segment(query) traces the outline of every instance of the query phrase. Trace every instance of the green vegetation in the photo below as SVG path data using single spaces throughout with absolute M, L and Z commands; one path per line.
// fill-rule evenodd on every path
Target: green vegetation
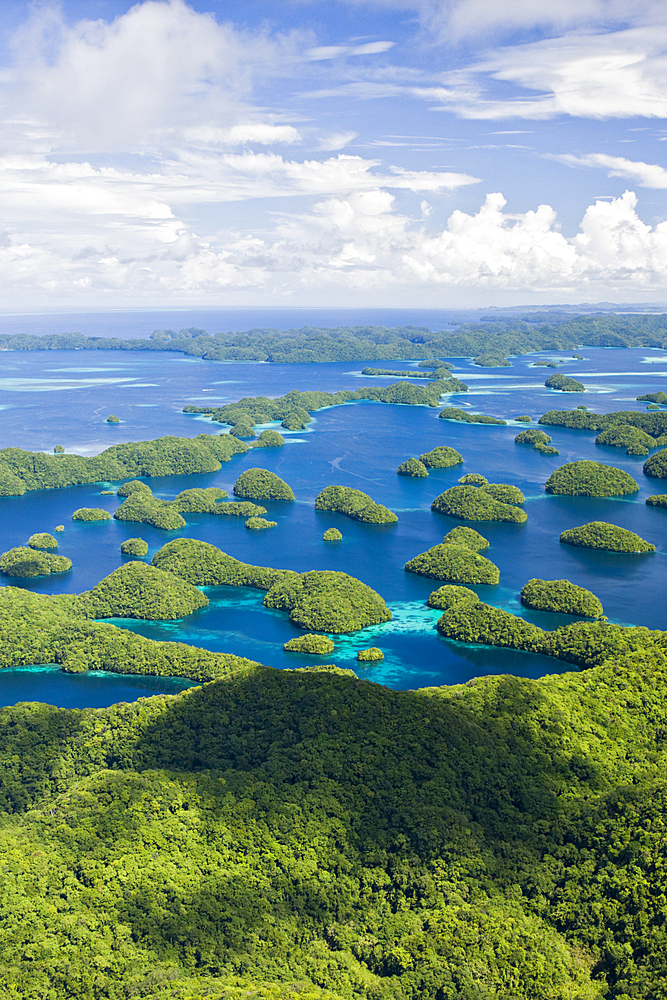
M 64 530 L 64 525 L 57 525 L 54 530 L 56 533 L 63 532 Z
M 463 584 L 481 584 L 494 585 L 499 582 L 499 570 L 491 561 L 462 544 L 440 543 L 411 559 L 405 565 L 405 570 L 421 576 Z
M 637 397 L 637 401 L 646 401 L 654 404 L 667 405 L 667 394 L 663 391 L 659 391 L 654 393 L 650 393 Z
M 435 359 L 426 359 L 419 362 L 418 367 L 420 368 L 433 369 L 444 368 L 450 371 L 455 369 L 451 363 Z
M 148 544 L 143 538 L 132 538 L 124 540 L 121 544 L 120 549 L 122 555 L 138 557 L 142 558 L 147 555 L 149 548 Z
M 354 520 L 366 523 L 380 524 L 397 522 L 398 518 L 396 514 L 381 504 L 375 503 L 371 497 L 361 491 L 349 487 L 339 486 L 329 486 L 320 492 L 315 501 L 315 509 L 335 511 L 344 514 Z
M 262 468 L 251 468 L 241 474 L 234 485 L 233 491 L 236 496 L 250 500 L 278 500 L 291 501 L 295 499 L 292 489 L 276 474 Z
M 0 904 L 4 948 L 0 973 L 5 992 L 31 1000 L 124 1000 L 131 996 L 178 1000 L 405 1000 L 584 1000 L 661 997 L 664 991 L 665 813 L 667 636 L 650 630 L 579 621 L 551 634 L 482 604 L 454 607 L 440 617 L 440 633 L 460 641 L 526 644 L 588 669 L 533 680 L 504 676 L 478 678 L 465 685 L 402 693 L 331 671 L 278 671 L 178 644 L 156 643 L 108 625 L 73 619 L 68 600 L 2 588 L 0 663 L 9 666 L 15 649 L 39 662 L 143 663 L 162 673 L 170 658 L 173 674 L 218 672 L 224 680 L 173 698 L 157 697 L 98 710 L 66 711 L 32 702 L 0 710 L 0 850 L 6 872 Z
M 228 498 L 228 493 L 224 490 L 217 487 L 209 487 L 207 488 L 193 488 L 180 492 L 171 502 L 174 508 L 181 513 L 209 513 L 213 511 L 218 500 Z
M 651 478 L 667 478 L 667 448 L 656 453 L 646 460 L 643 466 L 643 471 L 645 475 Z
M 334 641 L 328 637 L 312 633 L 306 635 L 295 637 L 284 644 L 283 649 L 287 651 L 298 652 L 313 655 L 327 655 L 334 651 L 335 645 Z
M 487 351 L 475 357 L 473 362 L 476 366 L 491 367 L 502 367 L 511 366 L 511 363 L 504 357 L 499 354 L 492 351 Z
M 537 442 L 534 446 L 533 450 L 537 450 L 540 454 L 547 455 L 556 456 L 561 453 L 554 447 L 545 444 L 541 442 Z
M 333 527 L 326 530 L 323 535 L 323 541 L 338 541 L 342 539 L 342 533 L 336 528 Z
M 384 660 L 384 653 L 379 647 L 371 647 L 357 651 L 357 661 L 362 662 L 378 662 Z
M 133 491 L 113 514 L 114 518 L 119 520 L 147 524 L 165 530 L 177 530 L 185 526 L 185 521 L 177 508 L 170 501 L 163 501 L 154 497 L 150 489 Z
M 117 494 L 115 490 L 102 490 L 101 492 L 100 490 L 100 495 L 105 496 L 116 496 Z
M 522 505 L 525 501 L 525 495 L 515 486 L 503 483 L 501 484 L 489 484 L 483 487 L 485 493 L 501 503 L 513 505 Z
M 424 463 L 414 457 L 412 457 L 399 465 L 397 472 L 399 475 L 424 478 L 428 476 L 428 471 Z
M 565 464 L 555 471 L 546 482 L 545 489 L 547 493 L 559 495 L 598 497 L 625 495 L 639 491 L 639 487 L 636 481 L 627 473 L 614 467 L 587 460 L 582 460 Z
M 86 521 L 90 522 L 95 521 L 107 521 L 111 519 L 110 513 L 104 509 L 84 507 L 76 510 L 72 516 L 72 520 L 79 521 Z
M 213 514 L 227 516 L 235 516 L 247 518 L 257 516 L 261 516 L 267 513 L 267 509 L 260 505 L 255 504 L 249 501 L 232 501 L 224 503 L 216 503 L 209 512 Z
M 141 562 L 128 562 L 114 571 L 91 590 L 80 595 L 80 600 L 87 618 L 127 618 L 147 620 L 170 620 L 183 618 L 201 608 L 208 606 L 208 599 L 196 587 L 172 574 Z
M 531 428 L 517 434 L 515 438 L 515 443 L 520 444 L 529 444 L 534 445 L 538 443 L 548 444 L 552 440 L 550 436 L 537 428 Z
M 488 479 L 480 474 L 474 473 L 469 473 L 459 478 L 458 483 L 462 485 L 484 486 L 488 485 Z
M 289 570 L 279 570 L 242 563 L 213 546 L 197 540 L 182 538 L 169 542 L 153 556 L 152 564 L 186 580 L 196 586 L 226 585 L 251 587 L 267 591 L 264 601 L 266 607 L 286 611 L 294 624 L 305 629 L 333 633 L 351 632 L 390 620 L 392 616 L 384 601 L 374 590 L 347 574 L 333 571 L 312 571 L 300 574 Z
M 193 439 L 169 436 L 150 441 L 114 445 L 95 457 L 89 458 L 77 455 L 49 455 L 39 452 L 34 453 L 15 448 L 0 449 L 0 496 L 21 495 L 30 490 L 59 488 L 97 482 L 112 482 L 134 476 L 160 476 L 215 472 L 235 454 L 244 454 L 248 449 L 246 445 L 227 434 L 214 435 L 201 434 Z
M 476 414 L 454 407 L 447 407 L 440 412 L 439 418 L 460 421 L 471 423 L 501 425 L 505 426 L 507 422 L 501 419 L 480 414 Z
M 318 390 L 306 391 L 292 390 L 285 395 L 275 399 L 263 396 L 257 397 L 247 397 L 221 407 L 201 407 L 189 404 L 182 409 L 185 414 L 209 414 L 212 421 L 229 425 L 233 428 L 242 428 L 241 434 L 253 433 L 254 425 L 279 421 L 286 430 L 304 430 L 311 420 L 310 414 L 323 408 L 361 401 L 374 401 L 384 403 L 437 406 L 441 396 L 444 392 L 466 391 L 468 387 L 445 371 L 445 378 L 439 378 L 418 387 L 408 382 L 396 383 L 387 387 L 370 387 L 357 390 L 347 390 L 331 393 Z
M 245 521 L 245 528 L 253 530 L 261 530 L 276 527 L 278 522 L 265 519 L 262 517 L 254 516 Z
M 55 455 L 56 454 L 62 454 L 65 452 L 65 448 L 61 445 L 56 445 L 53 450 Z
M 532 420 L 531 416 L 526 414 L 522 415 L 520 415 L 515 418 L 516 421 L 523 422 L 531 422 Z
M 47 596 L 12 587 L 0 588 L 0 668 L 49 663 L 57 664 L 67 672 L 102 670 L 123 674 L 185 677 L 198 682 L 234 675 L 240 676 L 258 665 L 252 661 L 231 655 L 211 652 L 180 643 L 154 641 L 107 623 L 89 621 L 90 609 L 84 600 L 75 596 Z M 118 604 L 137 603 L 131 582 L 126 579 L 124 588 L 114 584 L 114 593 L 110 594 Z M 1 785 L 0 796 L 5 794 L 6 785 Z M 46 745 L 40 752 L 48 753 Z M 167 590 L 174 584 L 170 580 Z
M 588 548 L 601 549 L 617 552 L 651 552 L 656 551 L 656 547 L 643 539 L 638 535 L 628 530 L 606 522 L 594 521 L 581 526 L 563 531 L 560 536 L 560 541 L 567 544 Z
M 489 548 L 489 541 L 477 531 L 471 528 L 463 526 L 457 526 L 449 531 L 443 538 L 443 543 L 449 543 L 463 545 L 473 551 L 478 552 Z
M 505 521 L 517 523 L 524 523 L 527 519 L 526 513 L 513 505 L 498 501 L 483 487 L 463 485 L 450 488 L 435 498 L 431 506 L 432 510 L 461 520 L 476 521 Z
M 26 578 L 67 572 L 71 569 L 72 563 L 70 559 L 24 546 L 14 547 L 0 556 L 0 572 L 8 576 Z
M 121 422 L 119 418 L 115 415 L 111 414 L 106 418 L 106 422 L 112 424 L 116 424 Z
M 473 591 L 466 587 L 449 584 L 445 584 L 430 594 L 427 600 L 427 605 L 433 609 L 447 610 L 462 604 L 477 603 L 479 600 L 478 595 Z
M 58 547 L 58 542 L 52 534 L 45 532 L 32 534 L 28 540 L 28 546 L 33 549 L 50 549 Z
M 647 505 L 664 508 L 667 508 L 667 495 L 662 495 L 653 495 L 647 498 L 645 502 Z
M 534 610 L 553 612 L 596 619 L 602 618 L 604 613 L 602 604 L 592 592 L 567 580 L 555 580 L 547 581 L 535 578 L 528 581 L 521 590 L 521 603 Z
M 612 425 L 605 428 L 596 439 L 596 444 L 626 448 L 627 454 L 636 455 L 648 455 L 650 449 L 656 447 L 656 440 L 640 428 L 627 425 Z
M 427 469 L 432 468 L 446 468 L 463 462 L 463 458 L 459 452 L 448 446 L 438 446 L 430 451 L 421 455 L 419 459 Z
M 137 492 L 144 491 L 152 494 L 151 487 L 147 484 L 140 480 L 131 480 L 118 487 L 115 495 L 126 498 Z
M 249 423 L 238 421 L 230 431 L 230 435 L 236 438 L 255 438 L 255 433 L 254 429 Z
M 438 365 L 434 372 L 420 372 L 413 370 L 390 370 L 367 367 L 362 369 L 362 374 L 369 376 L 388 376 L 417 379 L 442 380 L 443 384 L 441 394 L 459 392 L 465 392 L 469 390 L 468 385 L 450 374 L 453 365 Z
M 252 447 L 256 448 L 269 447 L 279 447 L 284 445 L 285 440 L 282 434 L 275 430 L 271 429 L 265 429 L 260 434 L 257 439 L 253 444 Z
M 555 373 L 546 379 L 545 384 L 547 388 L 568 392 L 585 392 L 585 386 L 580 382 L 572 378 L 559 373 Z

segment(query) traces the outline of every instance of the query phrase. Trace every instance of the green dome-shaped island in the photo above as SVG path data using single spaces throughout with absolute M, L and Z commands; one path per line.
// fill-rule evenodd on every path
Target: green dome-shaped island
M 432 608 L 442 610 L 447 610 L 454 607 L 467 604 L 473 604 L 479 601 L 478 595 L 473 591 L 466 587 L 452 584 L 445 584 L 430 594 L 427 600 L 427 605 Z
M 8 576 L 22 578 L 28 578 L 67 572 L 72 568 L 72 562 L 68 558 L 37 550 L 27 547 L 19 546 L 9 550 L 0 556 L 0 572 Z
M 399 475 L 411 477 L 418 477 L 422 478 L 428 476 L 428 471 L 425 465 L 419 459 L 412 457 L 399 465 L 397 471 Z
M 306 635 L 295 637 L 284 644 L 283 649 L 289 652 L 297 652 L 312 655 L 327 655 L 334 651 L 335 647 L 334 641 L 327 636 L 310 633 L 306 634 Z
M 453 487 L 436 497 L 431 506 L 432 510 L 461 520 L 476 521 L 504 521 L 518 523 L 524 523 L 527 519 L 526 513 L 511 503 L 502 502 L 496 499 L 484 487 L 468 486 L 464 485 Z
M 343 536 L 339 529 L 333 527 L 326 530 L 323 535 L 323 541 L 340 541 Z
M 405 570 L 426 577 L 461 584 L 479 584 L 494 585 L 499 582 L 499 570 L 491 561 L 463 545 L 441 543 L 416 556 L 405 564 Z
M 141 562 L 129 562 L 114 571 L 91 590 L 80 595 L 87 615 L 94 618 L 126 618 L 148 620 L 173 620 L 185 617 L 198 609 L 208 606 L 208 598 L 193 585 L 178 577 Z
M 643 471 L 645 475 L 651 478 L 667 478 L 667 449 L 663 449 L 647 459 L 643 466 Z
M 120 547 L 121 554 L 124 555 L 143 558 L 147 555 L 149 548 L 148 544 L 143 538 L 131 538 L 123 541 Z
M 452 544 L 463 545 L 472 551 L 479 552 L 489 548 L 489 541 L 482 535 L 474 529 L 463 526 L 457 526 L 449 531 L 443 539 L 443 543 L 448 544 Z
M 211 513 L 218 500 L 227 498 L 228 494 L 225 490 L 215 487 L 193 488 L 182 491 L 171 502 L 174 508 L 181 513 Z
M 72 514 L 72 519 L 76 521 L 85 521 L 89 522 L 96 521 L 107 521 L 111 519 L 111 514 L 107 511 L 100 508 L 91 508 L 85 507 L 77 510 Z
M 464 485 L 483 486 L 488 485 L 488 479 L 482 475 L 477 473 L 469 473 L 460 477 L 458 481 L 459 485 Z
M 145 491 L 152 495 L 152 491 L 149 485 L 140 480 L 135 479 L 127 482 L 118 487 L 116 492 L 117 496 L 125 498 L 139 491 Z
M 276 527 L 278 522 L 265 519 L 264 517 L 254 516 L 245 521 L 245 528 L 252 530 L 263 530 Z
M 370 647 L 359 651 L 358 650 L 356 658 L 360 662 L 379 662 L 384 660 L 384 654 L 382 650 L 377 647 Z
M 58 542 L 52 534 L 46 532 L 32 534 L 28 540 L 28 546 L 33 549 L 39 549 L 43 550 L 54 549 L 58 548 Z
M 607 497 L 631 494 L 638 491 L 639 487 L 636 481 L 627 473 L 614 467 L 588 460 L 582 460 L 565 464 L 555 471 L 546 482 L 545 487 L 547 493 L 558 495 L 596 497 Z
M 114 514 L 114 518 L 118 520 L 147 524 L 165 530 L 176 530 L 185 526 L 186 522 L 174 505 L 168 501 L 163 501 L 154 497 L 151 490 L 147 488 L 146 490 L 139 490 L 129 495 Z
M 359 490 L 343 486 L 328 486 L 317 496 L 314 509 L 335 511 L 344 514 L 352 519 L 365 523 L 380 524 L 397 522 L 398 518 L 396 514 L 381 504 L 375 503 L 370 496 Z
M 427 469 L 432 468 L 445 468 L 463 463 L 463 456 L 456 450 L 448 446 L 438 446 L 430 451 L 419 456 L 419 460 Z
M 277 500 L 294 501 L 295 497 L 293 492 L 287 483 L 274 473 L 262 468 L 250 468 L 240 475 L 233 487 L 233 494 L 243 499 L 266 501 Z
M 285 440 L 282 434 L 273 429 L 265 429 L 260 434 L 256 441 L 253 443 L 252 447 L 256 448 L 271 447 L 280 447 L 285 444 Z
M 521 602 L 530 609 L 579 616 L 596 619 L 603 617 L 603 606 L 597 597 L 590 591 L 574 584 L 567 580 L 554 580 L 548 581 L 536 578 L 530 580 L 521 590 Z
M 638 535 L 628 530 L 606 522 L 594 521 L 584 525 L 563 531 L 560 536 L 560 541 L 574 546 L 618 552 L 639 553 L 656 551 L 655 545 L 647 542 Z

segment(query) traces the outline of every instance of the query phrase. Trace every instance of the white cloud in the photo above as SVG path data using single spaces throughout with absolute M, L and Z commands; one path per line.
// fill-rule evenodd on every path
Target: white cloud
M 582 156 L 577 156 L 570 154 L 565 154 L 550 157 L 573 167 L 580 166 L 606 169 L 609 177 L 621 177 L 630 179 L 637 182 L 644 187 L 656 189 L 667 189 L 667 170 L 659 165 L 646 163 L 641 161 L 632 161 L 625 158 L 603 154 L 589 154 Z
M 381 54 L 390 50 L 394 45 L 394 41 L 377 41 L 358 45 L 350 45 L 316 46 L 306 51 L 305 58 L 309 61 L 323 61 L 348 56 L 355 56 Z
M 357 137 L 357 133 L 352 131 L 344 131 L 342 132 L 336 132 L 323 136 L 320 140 L 319 148 L 324 151 L 332 151 L 342 149 Z
M 265 122 L 248 122 L 227 128 L 221 128 L 209 125 L 202 125 L 186 129 L 183 138 L 188 145 L 194 145 L 206 147 L 225 146 L 236 146 L 250 144 L 264 145 L 285 144 L 292 144 L 301 140 L 301 136 L 298 130 L 292 126 L 286 125 L 278 125 Z
M 441 86 L 414 88 L 413 93 L 467 118 L 494 120 L 510 117 L 530 119 L 547 119 L 560 115 L 595 118 L 652 117 L 667 117 L 667 27 L 663 24 L 601 34 L 571 34 L 558 38 L 498 50 L 476 65 L 445 75 Z M 523 88 L 526 93 L 506 98 L 493 97 L 491 80 Z

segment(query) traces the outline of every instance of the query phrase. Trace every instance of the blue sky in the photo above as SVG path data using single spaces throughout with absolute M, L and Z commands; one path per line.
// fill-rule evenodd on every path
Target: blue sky
M 0 13 L 0 93 L 3 141 L 0 156 L 0 287 L 5 310 L 231 305 L 448 307 L 592 301 L 667 303 L 667 7 L 649 0 L 562 0 L 556 5 L 537 0 L 356 0 L 286 3 L 213 0 L 148 0 L 135 4 L 111 0 L 26 3 L 5 0 Z

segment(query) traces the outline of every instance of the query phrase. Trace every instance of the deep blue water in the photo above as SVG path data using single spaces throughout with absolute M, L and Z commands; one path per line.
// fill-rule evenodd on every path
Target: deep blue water
M 386 653 L 384 664 L 359 668 L 359 674 L 399 689 L 462 682 L 480 674 L 506 672 L 531 677 L 565 669 L 553 659 L 481 647 L 469 648 L 440 639 L 434 627 L 438 614 L 423 604 L 437 583 L 404 572 L 404 562 L 437 542 L 458 522 L 430 511 L 431 500 L 466 472 L 480 472 L 493 482 L 510 482 L 524 490 L 529 521 L 524 525 L 485 523 L 476 526 L 492 543 L 487 555 L 501 568 L 500 585 L 477 588 L 483 600 L 519 613 L 518 593 L 528 578 L 569 579 L 597 593 L 611 621 L 667 629 L 664 526 L 667 512 L 644 505 L 645 498 L 663 487 L 642 475 L 643 458 L 627 456 L 622 449 L 595 446 L 591 433 L 548 427 L 560 456 L 546 457 L 513 443 L 515 434 L 527 425 L 512 422 L 513 416 L 584 404 L 597 412 L 637 408 L 636 395 L 665 387 L 667 355 L 664 351 L 584 349 L 585 362 L 570 361 L 559 369 L 582 378 L 588 392 L 568 395 L 545 389 L 543 382 L 551 370 L 533 366 L 536 355 L 515 359 L 511 367 L 484 371 L 463 358 L 451 360 L 472 391 L 442 401 L 512 420 L 508 427 L 469 425 L 440 420 L 437 409 L 365 402 L 318 411 L 306 432 L 286 434 L 287 446 L 235 457 L 214 475 L 150 479 L 153 492 L 167 500 L 188 486 L 217 484 L 230 491 L 241 471 L 256 464 L 275 471 L 294 487 L 296 503 L 266 505 L 278 528 L 265 532 L 248 532 L 242 519 L 191 515 L 180 533 L 114 521 L 88 524 L 70 520 L 76 507 L 94 505 L 115 511 L 118 499 L 100 496 L 100 485 L 29 493 L 20 498 L 2 498 L 2 551 L 26 541 L 30 534 L 65 524 L 58 550 L 75 564 L 70 574 L 22 582 L 25 587 L 44 593 L 82 592 L 120 565 L 120 541 L 140 534 L 150 545 L 148 560 L 168 539 L 182 535 L 202 538 L 243 561 L 298 570 L 325 568 L 347 571 L 379 591 L 395 613 L 393 622 L 336 640 L 336 652 L 324 660 L 357 669 L 356 650 L 378 644 Z M 294 388 L 342 389 L 395 381 L 360 376 L 364 363 L 285 365 L 201 361 L 167 354 L 54 352 L 2 352 L 0 368 L 0 445 L 51 451 L 55 443 L 82 454 L 94 454 L 119 441 L 150 439 L 166 433 L 188 436 L 223 429 L 206 418 L 181 414 L 185 402 L 226 402 L 251 394 L 280 395 Z M 231 588 L 209 588 L 210 608 L 177 623 L 121 622 L 149 637 L 173 639 L 249 657 L 277 667 L 312 663 L 314 658 L 283 653 L 282 643 L 299 633 L 282 613 L 264 610 L 261 592 Z M 607 500 L 546 496 L 543 483 L 559 464 L 586 457 L 624 468 L 638 479 L 639 492 L 629 498 Z M 598 553 L 559 544 L 560 531 L 596 519 L 630 528 L 658 546 L 649 556 Z M 340 515 L 314 511 L 316 493 L 331 482 L 357 487 L 399 513 L 398 525 L 359 525 Z M 41 699 L 69 706 L 75 703 L 63 675 L 27 672 L 23 689 L 19 671 L 0 674 L 0 703 Z M 453 445 L 464 455 L 465 464 L 417 480 L 395 475 L 399 462 L 441 444 Z M 549 629 L 571 619 L 521 612 Z M 333 524 L 344 533 L 341 543 L 323 543 L 322 532 Z M 145 695 L 146 677 L 135 694 L 112 691 L 111 702 Z M 122 418 L 119 425 L 105 424 L 111 411 Z M 109 678 L 94 677 L 93 689 L 103 688 Z M 566 357 L 556 351 L 541 357 Z M 127 677 L 111 680 L 128 686 Z

